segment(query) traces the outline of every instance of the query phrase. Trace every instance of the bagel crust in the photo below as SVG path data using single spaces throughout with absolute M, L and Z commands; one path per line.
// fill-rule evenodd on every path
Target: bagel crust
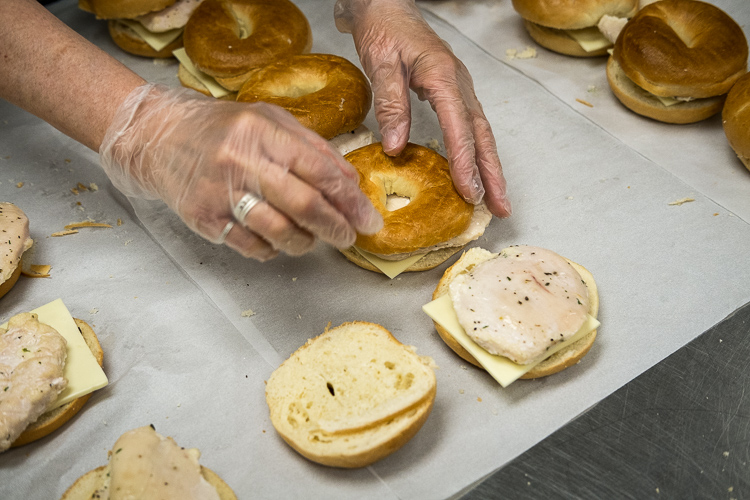
M 722 113 L 724 131 L 729 143 L 745 166 L 750 170 L 750 73 L 739 79 L 729 92 Z
M 515 10 L 526 20 L 539 25 L 559 29 L 580 29 L 597 25 L 600 19 L 605 15 L 627 18 L 632 17 L 638 9 L 638 0 L 513 0 L 512 3 Z
M 363 122 L 371 106 L 372 95 L 368 81 L 362 72 L 348 60 L 338 56 L 326 54 L 305 54 L 291 56 L 269 64 L 253 72 L 238 93 L 237 101 L 250 102 L 265 102 L 281 106 L 294 115 L 301 124 L 313 130 L 328 140 L 340 134 L 354 130 Z
M 98 19 L 119 19 L 117 18 L 131 19 L 157 11 L 160 11 L 174 4 L 177 0 L 79 0 L 79 8 L 94 13 Z
M 360 187 L 383 217 L 385 226 L 374 235 L 358 235 L 355 246 L 375 254 L 393 254 L 413 252 L 448 240 L 460 234 L 469 226 L 475 207 L 463 200 L 454 187 L 447 160 L 429 148 L 409 143 L 400 155 L 392 157 L 385 154 L 380 143 L 375 143 L 348 153 L 345 157 L 360 173 Z M 411 200 L 407 206 L 393 211 L 386 210 L 386 201 L 389 194 L 407 197 Z
M 665 97 L 705 98 L 726 94 L 732 86 L 747 71 L 748 45 L 742 29 L 732 18 L 720 9 L 710 4 L 696 0 L 663 0 L 646 6 L 627 23 L 616 40 L 613 56 L 624 72 L 635 84 L 653 94 Z
M 230 90 L 239 90 L 245 80 L 232 78 L 244 75 L 253 69 L 287 56 L 309 52 L 312 45 L 312 38 L 310 26 L 304 14 L 289 0 L 205 0 L 193 13 L 185 27 L 184 46 L 188 55 L 198 69 L 213 77 L 231 79 L 231 87 L 219 82 Z

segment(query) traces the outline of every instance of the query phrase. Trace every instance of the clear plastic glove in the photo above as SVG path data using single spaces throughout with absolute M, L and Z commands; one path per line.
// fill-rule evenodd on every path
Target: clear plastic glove
M 184 88 L 174 89 L 148 83 L 135 89 L 120 106 L 100 147 L 101 163 L 115 186 L 126 195 L 151 199 L 161 198 L 194 231 L 212 242 L 220 242 L 222 231 L 233 218 L 233 208 L 247 192 L 263 198 L 240 223 L 234 223 L 224 242 L 242 255 L 263 261 L 276 256 L 279 250 L 297 256 L 311 250 L 317 238 L 343 249 L 354 243 L 357 232 L 368 234 L 376 232 L 382 225 L 382 219 L 359 188 L 357 172 L 324 139 L 304 127 L 290 114 L 281 108 L 263 103 L 253 104 L 219 101 Z
M 439 38 L 422 17 L 413 0 L 337 0 L 334 13 L 338 31 L 352 34 L 363 68 L 370 79 L 373 88 L 376 118 L 379 124 L 384 150 L 387 154 L 396 155 L 404 149 L 408 140 L 411 123 L 410 95 L 409 88 L 413 89 L 421 100 L 427 100 L 435 111 L 443 134 L 454 183 L 458 191 L 469 203 L 478 204 L 483 198 L 493 214 L 503 217 L 510 215 L 511 207 L 506 195 L 506 185 L 491 128 L 476 97 L 471 77 L 467 69 L 443 40 Z

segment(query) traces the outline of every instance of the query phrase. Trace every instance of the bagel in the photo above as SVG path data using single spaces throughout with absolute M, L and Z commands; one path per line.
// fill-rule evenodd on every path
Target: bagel
M 384 228 L 372 235 L 358 235 L 354 247 L 341 251 L 349 260 L 365 269 L 384 272 L 377 267 L 367 263 L 359 249 L 388 261 L 401 260 L 415 255 L 424 254 L 422 258 L 407 268 L 406 271 L 420 271 L 433 268 L 445 261 L 469 242 L 481 236 L 492 217 L 484 204 L 475 207 L 463 200 L 454 187 L 447 160 L 429 148 L 409 143 L 400 155 L 392 157 L 385 154 L 380 143 L 374 143 L 348 153 L 345 157 L 359 172 L 361 189 L 384 218 Z M 407 205 L 399 209 L 390 205 L 393 196 L 409 200 Z
M 79 0 L 79 8 L 95 14 L 97 18 L 108 20 L 108 31 L 115 44 L 123 50 L 134 55 L 155 58 L 172 58 L 172 52 L 182 46 L 182 31 L 189 17 L 202 0 Z
M 115 490 L 119 492 L 118 498 L 141 498 L 146 488 L 156 498 L 218 498 L 222 500 L 238 500 L 230 487 L 214 472 L 198 463 L 199 451 L 194 449 L 187 450 L 178 446 L 172 438 L 165 438 L 155 432 L 153 426 L 145 426 L 125 433 L 118 439 L 109 455 L 110 462 L 86 473 L 75 481 L 64 493 L 61 500 L 88 500 L 94 498 L 110 498 L 109 492 Z M 188 496 L 189 492 L 196 496 Z
M 723 127 L 726 136 L 730 145 L 745 166 L 750 170 L 750 73 L 747 73 L 737 81 L 728 94 L 722 113 Z
M 362 322 L 350 322 L 331 329 L 312 339 L 294 353 L 272 373 L 266 385 L 266 396 L 271 422 L 278 433 L 292 448 L 311 461 L 332 467 L 353 468 L 367 466 L 399 449 L 416 434 L 428 417 L 434 404 L 437 383 L 432 358 L 416 355 L 414 347 L 403 345 L 388 330 L 377 324 Z
M 193 13 L 187 23 L 184 34 L 184 49 L 197 69 L 216 79 L 218 83 L 229 90 L 238 91 L 247 78 L 250 71 L 284 57 L 309 52 L 312 45 L 311 28 L 305 15 L 289 0 L 205 0 Z
M 23 211 L 13 203 L 0 202 L 0 232 L 3 236 L 0 246 L 0 297 L 4 296 L 16 283 L 21 273 L 23 254 L 30 249 L 33 243 L 29 231 L 29 220 Z
M 569 264 L 569 268 L 563 264 L 559 276 L 568 273 L 574 281 L 579 280 L 584 283 L 588 302 L 586 313 L 595 318 L 598 314 L 599 304 L 598 290 L 592 274 L 582 266 L 549 251 L 532 247 L 511 247 L 496 254 L 480 248 L 473 248 L 466 252 L 459 260 L 446 270 L 435 289 L 432 298 L 436 300 L 451 292 L 450 285 L 461 276 L 471 276 L 477 273 L 481 276 L 487 276 L 487 268 L 477 268 L 481 265 L 499 259 L 498 263 L 508 262 L 509 252 L 530 250 L 526 254 L 533 252 L 551 254 L 551 258 L 545 257 L 541 261 L 546 267 L 556 260 Z M 597 332 L 595 329 L 576 341 L 545 358 L 519 378 L 532 379 L 551 375 L 577 363 L 588 353 L 596 338 Z M 434 321 L 435 327 L 442 340 L 457 354 L 466 361 L 480 368 L 484 368 L 474 356 L 456 340 L 452 334 L 438 322 Z M 532 290 L 524 293 L 525 299 L 521 300 L 528 308 L 535 298 Z M 480 297 L 484 304 L 492 303 L 500 299 L 493 297 Z M 518 353 L 510 348 L 506 348 L 513 355 L 521 356 L 525 353 Z M 545 293 L 556 289 L 547 287 L 542 287 Z M 520 280 L 516 280 L 515 286 L 521 286 Z M 503 276 L 502 282 L 509 277 Z M 513 301 L 519 296 L 514 294 Z M 479 345 L 486 350 L 485 345 Z M 514 282 L 509 279 L 509 284 Z M 532 287 L 538 286 L 532 283 Z M 477 286 L 471 288 L 477 290 Z M 527 302 L 530 296 L 531 302 Z
M 719 112 L 730 88 L 747 70 L 748 46 L 743 30 L 729 15 L 713 5 L 696 0 L 663 0 L 646 6 L 625 25 L 617 38 L 612 55 L 607 65 L 607 78 L 615 96 L 627 107 L 638 114 L 667 123 L 691 123 L 702 120 Z
M 301 124 L 329 140 L 336 136 L 356 129 L 364 120 L 371 106 L 372 94 L 367 78 L 354 64 L 341 57 L 328 54 L 304 54 L 290 56 L 262 67 L 252 72 L 237 95 L 237 101 L 246 102 L 265 102 L 281 106 L 294 115 Z
M 637 12 L 638 0 L 512 0 L 513 7 L 524 20 L 524 26 L 533 40 L 543 47 L 562 54 L 578 57 L 592 57 L 606 55 L 611 43 L 599 32 L 597 25 L 604 16 L 611 16 L 619 18 L 630 18 Z

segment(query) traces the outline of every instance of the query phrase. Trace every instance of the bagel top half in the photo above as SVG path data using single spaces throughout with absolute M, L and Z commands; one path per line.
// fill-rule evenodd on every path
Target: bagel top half
M 624 73 L 634 84 L 657 96 L 684 98 L 708 98 L 726 94 L 735 82 L 747 71 L 748 45 L 742 29 L 728 14 L 711 4 L 695 0 L 662 0 L 643 7 L 624 27 L 615 42 L 613 57 Z
M 164 9 L 174 4 L 178 0 L 79 0 L 79 8 L 85 11 L 94 13 L 98 19 L 131 19 Z
M 723 108 L 722 115 L 723 129 L 730 145 L 745 166 L 750 170 L 750 73 L 747 73 L 737 81 L 728 94 Z
M 288 0 L 205 0 L 192 14 L 185 28 L 184 37 L 184 49 L 197 69 L 217 79 L 226 89 L 239 90 L 245 80 L 245 75 L 248 71 L 287 56 L 309 52 L 312 45 L 312 34 L 308 20 L 295 4 Z
M 549 28 L 565 30 L 573 30 L 596 26 L 602 17 L 606 15 L 625 18 L 633 17 L 638 7 L 638 0 L 513 0 L 512 3 L 514 8 L 524 20 Z

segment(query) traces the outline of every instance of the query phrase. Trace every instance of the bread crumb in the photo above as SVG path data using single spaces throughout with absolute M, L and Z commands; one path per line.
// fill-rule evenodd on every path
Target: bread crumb
M 117 220 L 117 226 L 121 226 L 122 225 L 122 221 L 119 217 Z
M 529 59 L 537 57 L 537 52 L 535 48 L 528 46 L 521 51 L 513 48 L 506 50 L 506 57 L 511 60 L 516 59 Z
M 112 228 L 111 224 L 103 223 L 99 223 L 91 221 L 82 221 L 84 222 L 71 223 L 63 227 L 67 230 L 83 228 L 87 227 L 108 228 Z
M 78 181 L 76 188 L 80 191 L 88 191 L 88 187 L 79 182 Z
M 89 312 L 90 315 L 94 315 L 98 313 L 100 311 L 96 308 L 92 308 Z
M 656 493 L 659 494 L 660 492 L 658 487 L 656 488 L 655 489 Z
M 92 182 L 90 183 L 89 184 L 89 189 L 92 191 L 98 191 L 98 185 Z
M 693 202 L 696 200 L 693 198 L 689 197 L 685 197 L 668 203 L 668 205 L 673 206 L 677 206 L 681 205 L 685 203 Z
M 296 282 L 298 278 L 297 277 L 293 277 L 292 280 L 294 282 Z
M 256 314 L 253 310 L 249 309 L 246 310 L 241 312 L 241 317 L 250 317 L 255 315 Z
M 590 103 L 584 100 L 576 98 L 576 101 L 588 107 L 592 108 L 594 107 L 593 104 Z
M 465 390 L 464 392 L 464 389 L 459 389 L 459 393 L 462 394 L 464 394 Z
M 432 138 L 427 142 L 426 146 L 431 149 L 437 152 L 441 152 L 441 147 L 439 142 L 436 138 Z
M 59 231 L 51 234 L 52 237 L 59 237 L 73 234 L 77 234 L 79 232 L 76 230 L 67 230 L 65 231 Z
M 723 454 L 724 457 L 728 457 L 729 455 L 729 451 L 724 451 Z
M 733 487 L 731 486 L 729 487 L 728 488 L 728 492 L 732 492 L 733 491 Z
M 22 182 L 18 182 L 16 185 L 17 188 L 19 188 L 23 187 L 24 183 Z
M 480 403 L 482 402 L 482 398 L 481 397 L 477 397 L 477 402 L 481 402 Z
M 78 194 L 79 196 L 79 192 L 78 189 L 74 187 L 70 189 L 71 193 L 72 193 L 77 196 Z
M 296 318 L 301 320 L 302 318 L 300 314 L 299 314 L 296 316 L 298 317 Z

